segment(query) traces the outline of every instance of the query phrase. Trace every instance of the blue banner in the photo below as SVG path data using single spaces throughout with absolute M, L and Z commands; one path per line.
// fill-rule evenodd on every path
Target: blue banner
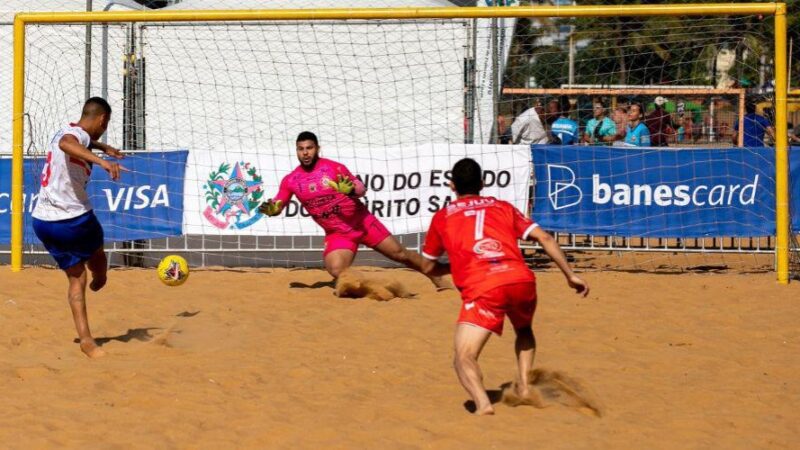
M 132 154 L 119 162 L 131 172 L 123 172 L 118 182 L 111 181 L 105 171 L 98 167 L 94 168 L 87 190 L 96 214 L 104 229 L 106 242 L 167 237 L 182 234 L 184 194 L 184 180 L 188 150 L 165 152 L 152 152 Z M 39 244 L 32 229 L 30 215 L 35 205 L 39 187 L 39 176 L 43 163 L 43 159 L 26 159 L 24 167 L 24 237 L 25 243 Z M 10 205 L 11 159 L 0 159 L 0 244 L 8 244 L 10 240 Z
M 684 149 L 565 146 L 532 146 L 532 152 L 536 181 L 533 218 L 547 230 L 604 235 L 653 237 L 760 236 L 775 236 L 775 175 L 774 148 Z M 792 152 L 794 223 L 799 225 L 797 204 L 800 197 L 800 152 Z

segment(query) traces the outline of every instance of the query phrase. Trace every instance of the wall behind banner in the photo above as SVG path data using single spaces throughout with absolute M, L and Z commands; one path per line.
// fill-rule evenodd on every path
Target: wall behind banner
M 619 236 L 669 238 L 775 236 L 775 173 L 774 148 L 676 149 L 636 148 L 594 146 L 586 147 L 533 146 L 532 151 L 536 180 L 533 216 L 547 230 L 585 234 Z M 792 223 L 796 231 L 800 226 L 800 147 L 791 152 Z
M 87 190 L 96 214 L 103 227 L 106 242 L 142 239 L 160 238 L 182 234 L 184 176 L 188 151 L 178 151 L 137 153 L 128 156 L 120 162 L 131 171 L 122 173 L 120 180 L 116 182 L 111 181 L 104 170 L 94 167 Z M 42 167 L 42 160 L 29 159 L 25 161 L 24 210 L 24 240 L 26 244 L 39 244 L 32 230 L 30 216 L 35 204 L 39 189 L 39 173 Z M 0 244 L 10 243 L 10 185 L 11 159 L 0 159 Z
M 417 146 L 358 148 L 322 148 L 321 155 L 343 164 L 366 185 L 368 191 L 364 200 L 368 208 L 395 234 L 401 234 L 425 232 L 434 213 L 452 199 L 453 195 L 448 186 L 450 169 L 456 161 L 467 156 L 476 159 L 484 169 L 485 193 L 510 202 L 523 211 L 527 210 L 528 191 L 530 183 L 530 150 L 528 146 L 444 144 L 429 144 Z M 279 217 L 263 218 L 256 209 L 261 202 L 276 195 L 282 178 L 299 165 L 294 149 L 259 149 L 237 150 L 227 148 L 225 152 L 191 151 L 186 179 L 185 234 L 196 235 L 321 236 L 324 232 L 293 199 Z M 329 189 L 324 186 L 309 186 L 309 189 Z

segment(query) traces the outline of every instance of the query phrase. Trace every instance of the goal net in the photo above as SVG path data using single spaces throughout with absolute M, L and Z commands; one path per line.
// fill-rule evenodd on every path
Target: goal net
M 486 168 L 486 194 L 509 200 L 558 234 L 568 249 L 649 252 L 617 263 L 619 267 L 660 264 L 673 251 L 698 254 L 698 265 L 750 260 L 763 253 L 767 267 L 776 244 L 776 162 L 773 135 L 786 127 L 776 122 L 774 26 L 772 16 L 751 14 L 638 17 L 530 17 L 530 9 L 503 6 L 496 18 L 449 14 L 452 18 L 412 17 L 408 10 L 397 10 L 398 16 L 367 20 L 364 14 L 324 20 L 280 16 L 231 20 L 213 12 L 193 21 L 137 20 L 103 23 L 97 15 L 90 46 L 86 46 L 86 23 L 29 23 L 25 28 L 24 107 L 25 211 L 31 210 L 52 134 L 78 116 L 88 75 L 92 94 L 107 97 L 114 111 L 105 141 L 130 153 L 124 162 L 133 170 L 118 183 L 111 183 L 97 167 L 88 192 L 104 227 L 113 264 L 154 264 L 164 253 L 185 253 L 191 264 L 238 266 L 319 266 L 324 232 L 295 201 L 278 218 L 264 218 L 257 205 L 276 194 L 282 178 L 298 165 L 294 140 L 300 131 L 313 131 L 319 138 L 323 156 L 344 163 L 370 189 L 364 203 L 408 246 L 416 249 L 432 215 L 453 197 L 447 186 L 451 164 L 465 156 L 476 158 Z M 24 238 L 29 262 L 48 262 L 27 224 Z M 641 147 L 630 135 L 644 132 L 666 147 Z M 752 104 L 759 119 L 745 120 Z M 571 129 L 571 142 L 557 131 Z M 366 262 L 383 260 L 367 252 Z M 93 63 L 87 69 L 87 48 Z M 614 127 L 614 138 L 603 139 Z M 630 112 L 640 107 L 641 118 Z

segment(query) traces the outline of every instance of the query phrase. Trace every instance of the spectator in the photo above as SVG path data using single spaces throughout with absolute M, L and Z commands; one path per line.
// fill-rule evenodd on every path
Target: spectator
M 512 136 L 511 129 L 507 124 L 506 118 L 502 115 L 498 115 L 497 120 L 497 132 L 498 142 L 501 144 L 510 144 L 512 140 Z
M 590 144 L 611 144 L 617 139 L 617 127 L 614 121 L 606 116 L 606 109 L 602 102 L 598 101 L 593 104 L 593 118 L 587 122 L 583 140 Z
M 693 142 L 699 140 L 702 136 L 703 113 L 704 109 L 702 97 L 693 97 L 695 98 L 690 98 L 682 105 L 685 112 L 684 121 L 684 127 L 687 133 L 687 138 L 692 140 Z
M 535 144 L 548 144 L 548 138 L 542 121 L 540 118 L 543 113 L 542 107 L 537 105 L 526 110 L 518 116 L 511 125 L 512 141 L 515 144 L 522 144 L 526 145 Z
M 800 136 L 798 136 L 798 131 L 800 131 L 800 125 L 796 129 L 792 123 L 787 123 L 788 139 L 788 145 L 794 145 L 800 143 Z
M 746 113 L 743 120 L 744 124 L 743 128 L 743 143 L 744 147 L 763 147 L 765 134 L 774 140 L 775 132 L 771 124 L 767 119 L 756 112 L 756 103 L 748 99 L 745 103 Z M 739 123 L 738 119 L 734 125 L 734 132 L 732 141 L 734 145 L 738 145 L 739 131 Z
M 571 108 L 567 96 L 562 96 L 559 102 L 559 117 L 553 123 L 551 129 L 551 139 L 553 143 L 563 145 L 573 145 L 578 141 L 579 137 L 578 123 L 569 117 Z
M 549 129 L 555 121 L 560 117 L 561 111 L 561 106 L 559 100 L 555 99 L 552 99 L 547 102 L 546 107 L 546 111 L 544 117 L 545 123 Z
M 648 128 L 642 120 L 643 116 L 641 104 L 635 103 L 628 108 L 628 124 L 626 128 L 625 144 L 631 146 L 650 146 L 650 134 Z
M 664 109 L 664 105 L 667 101 L 664 97 L 659 96 L 654 99 L 655 109 L 645 117 L 644 121 L 650 133 L 652 146 L 668 146 L 667 137 L 672 134 L 674 127 L 671 115 Z
M 614 121 L 617 132 L 617 134 L 615 137 L 615 141 L 623 141 L 625 137 L 626 130 L 628 123 L 628 111 L 627 107 L 620 105 L 615 108 L 612 116 L 612 120 Z

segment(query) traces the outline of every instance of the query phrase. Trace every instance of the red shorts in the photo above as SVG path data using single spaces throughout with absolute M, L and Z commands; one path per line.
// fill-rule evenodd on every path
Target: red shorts
M 365 218 L 360 228 L 347 233 L 330 233 L 325 236 L 325 248 L 323 253 L 323 257 L 335 250 L 346 249 L 356 253 L 360 243 L 371 248 L 376 246 L 392 234 L 373 214 L 368 214 Z
M 516 329 L 531 325 L 537 302 L 535 281 L 501 285 L 482 294 L 474 300 L 463 302 L 458 322 L 476 325 L 502 336 L 504 318 L 507 314 L 515 330 Z

